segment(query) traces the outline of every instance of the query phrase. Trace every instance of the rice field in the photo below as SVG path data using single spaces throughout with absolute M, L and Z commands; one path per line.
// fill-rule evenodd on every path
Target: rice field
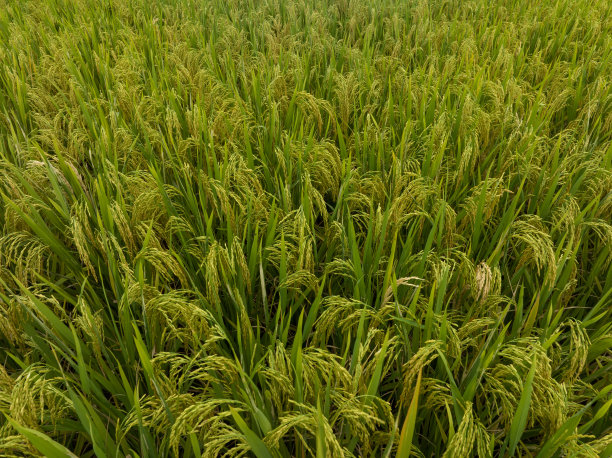
M 612 3 L 607 0 L 286 0 L 0 0 L 0 456 L 5 457 L 396 457 L 611 457 L 612 444 Z

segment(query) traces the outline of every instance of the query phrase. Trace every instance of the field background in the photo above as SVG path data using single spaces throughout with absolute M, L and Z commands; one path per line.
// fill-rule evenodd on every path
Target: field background
M 0 0 L 0 456 L 100 457 L 235 456 L 277 457 L 402 456 L 537 456 L 608 457 L 612 455 L 612 3 L 606 0 L 341 1 Z

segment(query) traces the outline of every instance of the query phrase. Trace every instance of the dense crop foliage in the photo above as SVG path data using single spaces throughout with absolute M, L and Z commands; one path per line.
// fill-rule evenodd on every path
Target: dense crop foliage
M 0 0 L 0 456 L 253 456 L 262 457 L 417 456 L 612 456 L 612 4 L 607 0 L 429 0 L 203 1 L 189 0 Z

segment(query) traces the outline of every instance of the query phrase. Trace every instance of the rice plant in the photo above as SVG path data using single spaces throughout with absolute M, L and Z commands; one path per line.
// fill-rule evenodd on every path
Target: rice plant
M 612 3 L 607 0 L 443 0 L 208 0 L 0 0 L 0 456 L 99 457 L 487 457 L 612 457 Z

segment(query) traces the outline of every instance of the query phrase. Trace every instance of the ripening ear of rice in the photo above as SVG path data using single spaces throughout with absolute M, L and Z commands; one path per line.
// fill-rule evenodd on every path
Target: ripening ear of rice
M 397 2 L 388 0 L 304 1 L 83 0 L 3 1 L 0 19 L 0 456 L 249 456 L 264 457 L 413 456 L 611 456 L 612 450 L 612 4 L 606 0 Z

